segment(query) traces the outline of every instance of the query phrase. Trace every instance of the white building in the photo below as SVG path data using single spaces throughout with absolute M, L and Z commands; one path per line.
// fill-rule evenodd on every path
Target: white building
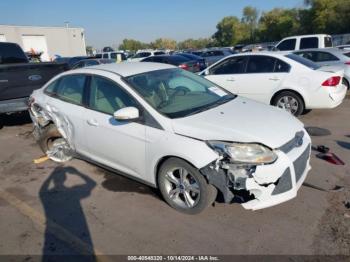
M 60 27 L 46 27 L 24 26 L 0 25 L 0 42 L 11 42 L 19 44 L 25 52 L 36 52 L 34 53 L 42 52 L 41 61 L 49 61 L 57 56 L 67 57 L 72 56 L 82 56 L 86 55 L 86 49 L 84 29 L 82 28 Z

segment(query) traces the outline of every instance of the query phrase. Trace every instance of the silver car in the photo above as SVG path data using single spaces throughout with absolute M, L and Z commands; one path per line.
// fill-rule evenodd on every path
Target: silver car
M 344 71 L 344 75 L 343 82 L 349 90 L 350 84 L 350 51 L 343 51 L 336 48 L 327 48 L 325 49 L 307 49 L 294 52 L 294 53 L 312 61 L 321 66 L 339 66 L 343 67 Z

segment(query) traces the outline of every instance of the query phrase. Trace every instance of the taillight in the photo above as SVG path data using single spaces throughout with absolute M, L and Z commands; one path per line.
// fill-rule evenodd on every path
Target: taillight
M 322 86 L 336 86 L 340 83 L 341 77 L 339 76 L 334 76 L 327 79 L 327 80 L 322 83 Z
M 344 63 L 347 65 L 350 65 L 350 61 Z
M 188 68 L 190 67 L 186 64 L 183 64 L 179 65 L 179 68 L 186 70 L 190 69 Z

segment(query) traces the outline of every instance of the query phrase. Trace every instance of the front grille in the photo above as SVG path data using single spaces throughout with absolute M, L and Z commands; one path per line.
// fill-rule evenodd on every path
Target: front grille
M 309 157 L 311 147 L 310 144 L 309 144 L 304 152 L 295 160 L 293 164 L 295 172 L 296 178 L 296 182 L 298 182 L 305 170 Z
M 292 189 L 292 184 L 290 168 L 287 168 L 284 172 L 282 176 L 279 179 L 275 188 L 274 189 L 272 193 L 272 195 L 275 195 L 283 193 L 291 189 Z
M 304 131 L 298 131 L 293 138 L 285 144 L 280 147 L 279 150 L 280 150 L 286 154 L 290 152 L 293 148 L 301 146 L 303 143 Z

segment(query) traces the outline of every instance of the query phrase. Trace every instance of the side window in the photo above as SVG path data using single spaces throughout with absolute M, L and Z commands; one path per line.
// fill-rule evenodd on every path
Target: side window
M 321 62 L 334 61 L 338 61 L 339 59 L 337 57 L 330 53 L 326 52 L 315 52 L 315 60 L 313 61 L 317 62 Z
M 106 54 L 103 54 L 102 58 L 106 59 L 110 58 L 108 56 L 108 53 L 104 53 Z
M 296 43 L 296 39 L 289 39 L 282 41 L 277 47 L 278 50 L 282 51 L 295 50 Z
M 275 68 L 274 67 L 274 72 L 280 73 L 284 73 L 289 72 L 291 67 L 290 66 L 290 65 L 283 61 L 279 59 L 276 59 Z
M 295 54 L 300 56 L 306 59 L 313 61 L 315 61 L 315 59 L 314 52 L 309 52 L 303 51 L 305 52 L 296 52 Z
M 223 51 L 214 51 L 215 56 L 224 56 L 224 55 Z
M 72 69 L 83 68 L 84 66 L 84 62 L 83 61 L 76 63 L 72 68 Z
M 45 93 L 51 95 L 55 93 L 55 89 L 57 85 L 58 81 L 59 80 L 56 80 L 54 81 L 47 86 L 45 90 Z
M 275 63 L 276 59 L 272 57 L 264 56 L 250 56 L 248 61 L 246 73 L 267 73 L 274 72 Z
M 333 47 L 332 38 L 330 37 L 325 37 L 324 40 L 324 46 L 327 47 Z
M 247 61 L 246 57 L 242 57 L 236 57 L 227 59 L 222 62 L 214 67 L 211 71 L 210 73 L 216 75 L 235 74 L 240 74 L 244 73 L 246 65 L 246 61 Z
M 99 63 L 97 61 L 93 60 L 87 60 L 89 61 L 85 61 L 85 66 L 89 66 L 98 65 Z
M 112 115 L 116 111 L 122 108 L 130 106 L 137 106 L 137 104 L 133 98 L 116 83 L 110 80 L 96 76 L 91 77 L 90 92 L 90 98 L 89 105 L 92 110 L 94 110 Z
M 85 86 L 86 76 L 84 75 L 70 75 L 66 76 L 63 76 L 60 80 L 57 89 L 56 95 L 60 98 L 68 102 L 69 102 L 80 105 L 82 104 L 84 87 Z
M 318 48 L 319 44 L 318 42 L 318 38 L 316 37 L 304 37 L 306 38 L 301 38 L 300 43 L 300 49 L 301 49 Z
M 159 62 L 155 60 L 153 56 L 149 57 L 148 57 L 142 60 L 144 62 Z

